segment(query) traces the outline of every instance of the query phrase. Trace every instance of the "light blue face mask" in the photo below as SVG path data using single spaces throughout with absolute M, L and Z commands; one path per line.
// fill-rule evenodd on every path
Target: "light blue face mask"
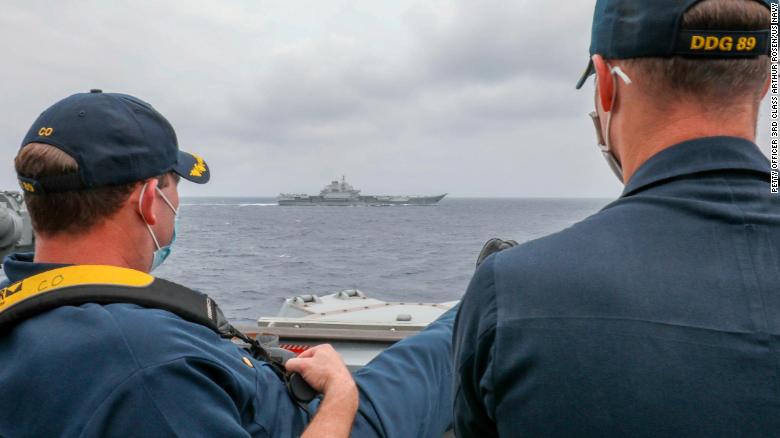
M 156 191 L 164 201 L 173 211 L 175 216 L 174 229 L 171 242 L 166 245 L 161 247 L 150 225 L 146 222 L 147 229 L 148 229 L 157 249 L 154 251 L 152 263 L 149 272 L 151 272 L 162 264 L 170 254 L 172 250 L 172 246 L 176 239 L 179 215 L 176 209 L 159 188 L 157 188 Z M 139 209 L 141 212 L 142 200 L 142 195 L 139 199 Z M 142 194 L 146 187 L 146 183 L 142 189 Z
M 179 221 L 178 220 L 178 214 L 175 219 L 173 235 L 170 243 L 160 248 L 155 238 L 155 242 L 158 247 L 158 249 L 154 251 L 152 264 L 150 270 L 150 272 L 157 268 L 165 261 L 172 251 L 172 247 L 176 239 L 177 230 Z M 151 233 L 151 227 L 150 230 Z

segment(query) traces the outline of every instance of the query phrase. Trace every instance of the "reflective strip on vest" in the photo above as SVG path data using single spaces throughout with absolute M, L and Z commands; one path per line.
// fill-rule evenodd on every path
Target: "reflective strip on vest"
M 24 279 L 5 288 L 0 291 L 0 313 L 15 304 L 35 296 L 56 290 L 68 287 L 86 285 L 101 285 L 135 287 L 147 287 L 156 279 L 152 276 L 143 272 L 131 269 L 112 266 L 96 265 L 76 265 L 50 270 Z

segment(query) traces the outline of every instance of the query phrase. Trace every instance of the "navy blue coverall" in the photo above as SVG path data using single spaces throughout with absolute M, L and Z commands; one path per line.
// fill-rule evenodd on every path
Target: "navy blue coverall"
M 9 332 L 0 334 L 0 437 L 294 437 L 300 435 L 310 420 L 308 413 L 292 401 L 282 380 L 273 372 L 269 364 L 255 360 L 232 342 L 219 338 L 211 329 L 195 324 L 164 310 L 143 308 L 133 304 L 63 306 L 21 322 Z M 398 342 L 353 375 L 360 391 L 359 411 L 351 434 L 355 437 L 441 437 L 452 421 L 451 370 L 452 328 L 456 309 L 451 309 L 421 333 Z M 63 265 L 33 264 L 31 254 L 18 254 L 7 257 L 3 266 L 8 279 L 14 282 Z M 309 407 L 316 413 L 317 401 Z
M 649 437 L 780 436 L 780 197 L 770 193 L 768 161 L 755 144 L 734 137 L 702 138 L 673 146 L 648 159 L 629 181 L 621 197 L 596 214 L 563 231 L 493 255 L 477 271 L 462 302 L 454 333 L 456 435 L 464 437 L 612 436 Z

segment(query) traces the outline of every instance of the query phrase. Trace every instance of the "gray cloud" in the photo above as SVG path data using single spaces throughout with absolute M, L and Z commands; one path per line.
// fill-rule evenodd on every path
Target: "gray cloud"
M 409 51 L 396 57 L 378 56 L 373 45 L 364 46 L 349 38 L 335 38 L 301 44 L 279 51 L 273 55 L 271 65 L 258 79 L 255 92 L 236 97 L 237 118 L 243 126 L 257 128 L 272 142 L 285 146 L 327 141 L 342 134 L 346 137 L 375 143 L 378 138 L 396 138 L 400 132 L 416 132 L 420 135 L 435 134 L 448 141 L 452 137 L 475 137 L 485 130 L 502 129 L 537 119 L 569 117 L 577 107 L 568 104 L 576 95 L 571 91 L 576 73 L 562 69 L 563 61 L 549 62 L 550 57 L 535 56 L 541 53 L 574 52 L 574 45 L 548 34 L 537 36 L 534 32 L 543 30 L 536 15 L 546 13 L 512 5 L 509 10 L 500 1 L 476 5 L 472 3 L 436 10 L 420 4 L 405 14 L 405 25 L 410 29 L 413 42 Z M 583 59 L 587 54 L 582 47 L 576 47 Z M 572 13 L 562 21 L 564 25 L 576 14 Z M 239 135 L 248 135 L 244 130 L 236 130 Z
M 572 60 L 580 62 L 587 59 L 587 34 L 593 6 L 591 2 L 571 2 L 562 7 L 560 3 L 523 1 L 515 2 L 490 0 L 482 2 L 465 2 L 436 10 L 421 8 L 410 13 L 414 28 L 421 42 L 419 49 L 419 60 L 426 64 L 434 77 L 450 80 L 492 82 L 510 79 L 522 74 L 527 74 L 571 82 Z

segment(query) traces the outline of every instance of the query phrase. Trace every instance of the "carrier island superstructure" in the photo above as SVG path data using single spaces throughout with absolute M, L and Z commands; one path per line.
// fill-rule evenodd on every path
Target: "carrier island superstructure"
M 319 205 L 330 206 L 353 206 L 362 205 L 381 206 L 404 205 L 434 205 L 444 198 L 446 194 L 431 196 L 404 195 L 398 196 L 366 195 L 361 195 L 359 190 L 355 189 L 342 177 L 341 181 L 335 180 L 323 188 L 318 195 L 298 194 L 282 193 L 277 199 L 279 206 L 315 206 Z

